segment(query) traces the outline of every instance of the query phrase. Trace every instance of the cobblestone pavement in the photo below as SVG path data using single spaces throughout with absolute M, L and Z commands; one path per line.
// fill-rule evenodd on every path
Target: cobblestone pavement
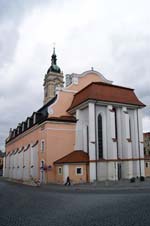
M 100 190 L 96 189 L 83 189 L 83 186 L 66 187 L 50 185 L 47 186 L 35 187 L 8 182 L 1 178 L 0 181 L 0 226 L 150 226 L 150 189 L 143 186 L 142 189 L 129 189 L 124 190 L 118 189 L 104 189 Z

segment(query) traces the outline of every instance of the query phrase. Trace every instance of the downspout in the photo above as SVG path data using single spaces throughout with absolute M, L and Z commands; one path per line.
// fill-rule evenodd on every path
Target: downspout
M 95 124 L 95 152 L 96 166 L 96 182 L 98 177 L 97 168 L 97 158 L 98 160 L 97 155 L 97 133 L 96 120 L 96 105 L 97 101 L 96 100 L 94 110 Z
M 138 108 L 137 111 L 137 122 L 138 136 L 138 145 L 139 159 L 139 164 L 140 178 L 141 176 L 141 167 L 140 154 L 140 143 L 139 130 L 139 121 L 138 112 Z

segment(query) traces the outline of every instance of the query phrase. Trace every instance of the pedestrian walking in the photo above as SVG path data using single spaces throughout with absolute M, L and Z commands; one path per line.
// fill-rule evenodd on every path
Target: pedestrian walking
M 66 187 L 67 185 L 70 186 L 71 184 L 69 176 L 68 175 L 65 185 Z

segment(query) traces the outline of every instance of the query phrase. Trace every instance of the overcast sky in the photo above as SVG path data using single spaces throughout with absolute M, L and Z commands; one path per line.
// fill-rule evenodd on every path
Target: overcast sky
M 143 131 L 150 131 L 150 61 L 150 0 L 64 0 L 0 0 L 0 149 L 4 149 L 4 141 L 8 134 L 9 128 L 15 128 L 19 122 L 23 121 L 35 111 L 43 105 L 43 81 L 45 73 L 50 65 L 53 43 L 56 42 L 56 51 L 59 65 L 65 74 L 74 72 L 79 73 L 88 70 L 92 67 L 103 74 L 108 79 L 114 81 L 114 84 L 135 88 L 135 92 L 141 101 L 148 105 L 143 112 Z

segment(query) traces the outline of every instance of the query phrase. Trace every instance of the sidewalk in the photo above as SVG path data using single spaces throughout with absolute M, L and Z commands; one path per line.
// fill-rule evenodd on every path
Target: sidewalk
M 149 191 L 150 191 L 150 178 L 146 178 L 145 181 L 141 181 L 138 179 L 136 179 L 136 181 L 131 183 L 130 180 L 112 181 L 99 182 L 82 184 L 73 184 L 70 186 L 65 186 L 61 184 L 50 184 L 52 183 L 47 184 L 43 184 L 39 187 L 43 188 L 57 191 L 95 191 L 111 191 L 136 190 L 141 190 L 145 189 Z
M 150 192 L 150 178 L 146 178 L 145 181 L 141 181 L 138 179 L 136 179 L 136 181 L 131 183 L 130 180 L 111 181 L 96 182 L 92 183 L 80 184 L 71 184 L 71 186 L 66 186 L 62 184 L 55 184 L 51 183 L 47 184 L 41 184 L 39 187 L 39 189 L 43 189 L 47 191 L 54 191 L 58 192 L 60 191 L 64 192 L 69 191 L 71 192 L 72 191 L 92 192 L 101 191 L 105 192 L 110 191 L 116 192 L 119 191 L 130 191 L 134 192 L 135 190 L 137 191 L 141 191 L 145 189 L 146 191 Z M 1 180 L 9 182 L 14 183 L 17 185 L 21 184 L 22 185 L 33 187 L 33 184 L 31 183 L 27 183 L 20 181 L 15 180 L 1 177 Z M 35 183 L 34 186 L 35 187 L 36 187 Z

